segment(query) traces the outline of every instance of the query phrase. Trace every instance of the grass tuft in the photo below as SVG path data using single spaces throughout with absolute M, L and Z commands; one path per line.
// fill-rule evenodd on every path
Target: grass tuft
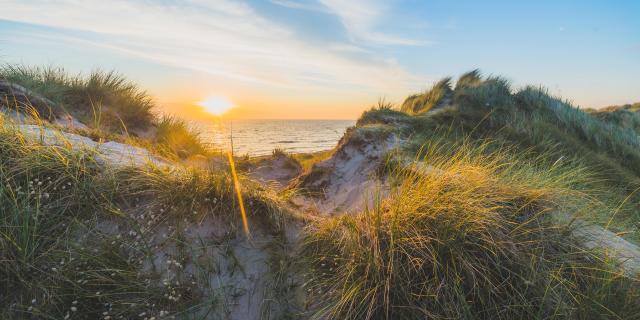
M 387 200 L 375 202 L 374 206 L 355 216 L 344 216 L 321 221 L 310 227 L 303 249 L 313 266 L 306 289 L 311 301 L 317 301 L 312 319 L 491 319 L 556 318 L 625 319 L 635 317 L 640 311 L 638 282 L 623 276 L 597 254 L 583 250 L 569 237 L 569 230 L 553 224 L 550 218 L 554 211 L 573 210 L 584 197 L 572 187 L 584 176 L 583 169 L 558 166 L 543 170 L 533 163 L 505 151 L 497 150 L 487 153 L 491 145 L 452 145 L 433 140 L 426 148 L 421 160 L 395 170 L 396 186 Z
M 151 125 L 154 119 L 153 112 L 155 106 L 152 99 L 135 84 L 116 72 L 110 71 L 95 70 L 87 76 L 68 74 L 63 68 L 47 67 L 32 67 L 21 65 L 7 65 L 0 68 L 0 78 L 17 84 L 50 100 L 54 103 L 51 107 L 54 115 L 59 116 L 70 114 L 84 122 L 98 128 L 124 132 L 128 129 L 142 129 Z M 43 115 L 47 114 L 48 110 L 37 110 Z
M 401 107 L 402 111 L 415 114 L 426 112 L 434 108 L 442 106 L 448 103 L 452 93 L 451 84 L 451 77 L 446 77 L 435 83 L 429 90 L 422 94 L 411 95 L 405 100 Z
M 482 75 L 479 69 L 475 69 L 473 70 L 468 72 L 460 76 L 457 81 L 456 84 L 455 90 L 457 91 L 461 90 L 465 88 L 468 88 L 476 86 L 482 83 Z
M 154 139 L 156 143 L 160 144 L 163 148 L 168 149 L 168 154 L 173 154 L 183 159 L 193 155 L 206 155 L 210 150 L 206 147 L 201 138 L 199 132 L 189 126 L 186 121 L 175 117 L 164 115 L 156 122 L 156 131 Z
M 105 167 L 98 164 L 90 150 L 78 151 L 66 146 L 44 146 L 30 141 L 8 124 L 0 127 L 0 240 L 0 317 L 9 319 L 34 318 L 120 318 L 168 317 L 172 315 L 186 315 L 201 309 L 206 292 L 190 280 L 178 278 L 169 284 L 155 268 L 156 258 L 149 244 L 159 237 L 160 230 L 173 230 L 180 246 L 198 248 L 202 245 L 181 240 L 175 226 L 196 225 L 206 219 L 213 219 L 231 236 L 241 225 L 232 179 L 227 173 L 183 168 L 123 167 Z M 244 196 L 253 227 L 276 233 L 282 230 L 286 217 L 276 197 L 243 180 Z

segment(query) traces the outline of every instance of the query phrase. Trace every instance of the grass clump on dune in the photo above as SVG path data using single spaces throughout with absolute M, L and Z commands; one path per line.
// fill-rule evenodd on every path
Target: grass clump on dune
M 576 186 L 582 184 L 584 169 L 557 165 L 549 170 L 503 150 L 486 153 L 490 146 L 452 145 L 432 140 L 421 160 L 394 172 L 396 184 L 387 200 L 381 201 L 357 215 L 337 217 L 318 222 L 310 228 L 303 249 L 313 266 L 307 288 L 311 301 L 317 301 L 312 318 L 325 319 L 595 319 L 631 319 L 640 313 L 638 281 L 624 276 L 615 270 L 598 254 L 581 249 L 571 237 L 569 229 L 553 224 L 550 217 L 554 211 L 576 210 L 591 202 Z
M 429 111 L 436 107 L 439 107 L 447 104 L 452 93 L 451 84 L 451 78 L 447 77 L 442 79 L 434 84 L 429 90 L 422 94 L 417 94 L 409 96 L 403 103 L 401 107 L 402 111 L 410 113 L 420 113 Z
M 460 76 L 457 81 L 456 84 L 455 90 L 458 91 L 462 90 L 463 88 L 467 88 L 476 86 L 482 83 L 482 75 L 479 69 L 475 69 L 473 70 L 468 72 Z
M 69 74 L 63 68 L 45 67 L 33 67 L 9 64 L 0 67 L 0 79 L 24 87 L 31 96 L 27 102 L 10 97 L 11 91 L 0 102 L 0 108 L 4 107 L 45 120 L 65 119 L 69 114 L 88 128 L 65 128 L 76 133 L 90 137 L 95 140 L 107 140 L 125 142 L 145 147 L 167 157 L 184 159 L 196 155 L 207 155 L 213 151 L 202 141 L 198 131 L 188 125 L 185 121 L 172 116 L 155 114 L 156 105 L 151 97 L 134 83 L 114 71 L 108 72 L 97 70 L 86 76 Z
M 47 115 L 51 112 L 55 115 L 70 114 L 85 123 L 90 124 L 97 128 L 103 127 L 112 130 L 141 129 L 151 125 L 154 118 L 152 111 L 154 104 L 150 96 L 120 74 L 98 70 L 92 72 L 87 76 L 69 74 L 62 68 L 47 67 L 43 68 L 14 65 L 5 65 L 0 70 L 0 78 L 4 79 L 22 86 L 54 102 L 51 106 L 52 110 L 36 110 L 42 115 Z
M 633 106 L 617 108 L 613 111 L 595 111 L 585 112 L 567 101 L 551 95 L 544 89 L 528 86 L 515 90 L 505 78 L 493 76 L 484 78 L 477 69 L 460 76 L 447 104 L 437 112 L 416 112 L 403 106 L 404 115 L 394 115 L 387 111 L 372 110 L 365 113 L 357 124 L 386 124 L 395 128 L 407 141 L 405 149 L 413 148 L 413 152 L 435 133 L 448 132 L 453 142 L 463 138 L 496 140 L 517 150 L 528 151 L 538 155 L 544 154 L 561 162 L 577 162 L 585 166 L 598 182 L 599 199 L 604 202 L 614 202 L 621 206 L 614 219 L 609 215 L 591 217 L 597 222 L 624 233 L 628 239 L 640 239 L 640 217 L 637 212 L 640 207 L 640 194 L 636 191 L 640 186 L 640 152 L 638 148 L 640 141 L 635 130 Z
M 126 310 L 128 306 L 119 304 L 121 299 L 139 302 L 152 300 L 153 295 L 132 271 L 133 267 L 116 246 L 112 246 L 97 234 L 92 232 L 91 244 L 82 241 L 79 232 L 96 224 L 97 217 L 110 210 L 109 202 L 114 190 L 100 188 L 96 177 L 100 176 L 96 163 L 89 157 L 74 153 L 64 148 L 46 147 L 24 141 L 20 135 L 3 128 L 1 133 L 0 176 L 3 182 L 0 186 L 0 266 L 0 314 L 7 318 L 23 318 L 31 316 L 42 318 L 52 317 L 61 319 L 79 310 L 82 314 L 99 316 L 108 311 Z M 142 304 L 130 312 L 134 312 L 143 308 Z M 108 308 L 103 303 L 110 303 Z
M 587 110 L 592 116 L 614 124 L 624 128 L 629 128 L 640 134 L 640 114 L 637 113 L 640 109 L 640 103 L 635 103 L 619 106 L 611 106 L 596 110 Z
M 0 317 L 9 319 L 28 318 L 99 318 L 104 319 L 184 316 L 216 308 L 217 304 L 204 298 L 210 294 L 193 279 L 183 276 L 170 283 L 160 277 L 165 267 L 159 264 L 154 252 L 166 241 L 178 243 L 187 251 L 204 246 L 203 239 L 198 245 L 187 243 L 182 230 L 190 225 L 209 219 L 227 223 L 226 230 L 229 235 L 237 234 L 241 224 L 232 181 L 229 173 L 198 170 L 126 167 L 106 167 L 95 162 L 91 150 L 75 151 L 63 146 L 46 146 L 30 141 L 8 124 L 0 127 L 0 261 Z M 245 183 L 244 195 L 251 218 L 276 234 L 282 226 L 284 216 L 273 198 Z M 192 263 L 189 256 L 173 258 L 184 264 Z M 170 257 L 162 257 L 161 264 Z M 159 234 L 165 232 L 165 241 Z
M 156 122 L 156 132 L 153 141 L 168 150 L 168 154 L 176 155 L 181 158 L 186 158 L 192 155 L 207 155 L 211 150 L 205 146 L 198 131 L 189 126 L 186 121 L 172 116 L 163 116 Z

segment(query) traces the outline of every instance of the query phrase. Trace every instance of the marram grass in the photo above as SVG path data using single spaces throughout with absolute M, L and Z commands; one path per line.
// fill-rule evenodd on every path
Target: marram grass
M 0 130 L 0 319 L 99 319 L 188 318 L 204 309 L 215 313 L 221 310 L 214 296 L 204 299 L 207 294 L 202 288 L 187 281 L 169 283 L 144 266 L 153 264 L 153 251 L 147 244 L 157 235 L 156 225 L 170 222 L 176 242 L 181 240 L 177 227 L 198 223 L 208 217 L 215 217 L 219 223 L 227 223 L 228 234 L 233 234 L 240 224 L 230 177 L 226 173 L 189 169 L 172 170 L 150 167 L 104 167 L 97 164 L 90 150 L 80 151 L 63 146 L 44 146 L 27 139 L 7 123 Z M 285 217 L 275 198 L 249 184 L 245 184 L 245 197 L 255 225 L 277 233 L 282 227 Z M 112 225 L 121 225 L 119 233 L 108 232 Z M 182 263 L 171 261 L 171 268 L 178 269 Z M 192 250 L 186 242 L 184 250 Z
M 550 217 L 555 211 L 576 210 L 592 200 L 573 187 L 585 175 L 581 168 L 558 166 L 543 170 L 504 151 L 485 152 L 486 146 L 458 145 L 454 147 L 435 142 L 427 146 L 420 160 L 398 168 L 392 174 L 398 182 L 385 201 L 376 201 L 373 206 L 354 216 L 343 216 L 321 221 L 309 227 L 303 249 L 312 266 L 305 289 L 315 308 L 312 318 L 328 319 L 632 319 L 640 317 L 640 294 L 637 279 L 626 278 L 599 254 L 581 249 L 571 237 L 569 229 L 552 224 Z
M 152 98 L 137 85 L 119 73 L 96 70 L 87 75 L 71 75 L 62 68 L 48 67 L 39 67 L 5 64 L 0 67 L 0 79 L 22 86 L 32 95 L 42 97 L 52 102 L 46 106 L 22 105 L 9 96 L 0 98 L 0 108 L 13 109 L 36 119 L 52 120 L 57 117 L 64 117 L 71 115 L 89 128 L 64 128 L 68 130 L 98 140 L 125 141 L 130 144 L 140 145 L 161 155 L 173 159 L 183 159 L 197 155 L 210 155 L 214 153 L 213 149 L 202 140 L 199 132 L 184 121 L 173 116 L 156 114 L 156 105 Z

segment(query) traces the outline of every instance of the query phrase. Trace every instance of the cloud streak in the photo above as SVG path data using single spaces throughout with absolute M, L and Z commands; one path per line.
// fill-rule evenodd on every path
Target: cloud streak
M 376 28 L 383 17 L 383 13 L 388 9 L 381 1 L 375 0 L 351 0 L 347 1 L 341 0 L 318 0 L 331 11 L 337 15 L 348 32 L 357 40 L 363 41 L 371 44 L 380 45 L 422 46 L 429 43 L 426 41 L 402 37 L 377 31 Z
M 270 0 L 271 3 L 284 7 L 292 9 L 298 9 L 326 13 L 330 13 L 330 10 L 318 3 L 314 2 L 310 2 L 291 0 Z
M 373 57 L 358 59 L 341 55 L 339 50 L 328 50 L 306 43 L 297 37 L 291 29 L 262 17 L 249 5 L 235 1 L 220 0 L 216 1 L 196 0 L 157 3 L 141 0 L 114 0 L 110 1 L 90 0 L 27 1 L 21 0 L 0 0 L 0 19 L 78 31 L 72 33 L 61 31 L 61 36 L 72 37 L 91 45 L 118 51 L 166 65 L 199 71 L 239 81 L 271 86 L 301 89 L 316 86 L 337 89 L 355 88 L 374 91 L 387 91 L 404 87 L 413 77 L 397 64 Z M 355 24 L 355 28 L 367 25 L 366 21 Z M 379 35 L 374 35 L 378 41 L 384 38 Z M 351 20 L 358 20 L 357 16 L 347 18 Z M 388 38 L 386 42 L 398 41 Z

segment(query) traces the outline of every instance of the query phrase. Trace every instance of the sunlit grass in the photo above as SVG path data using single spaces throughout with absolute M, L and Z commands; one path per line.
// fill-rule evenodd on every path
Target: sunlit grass
M 72 116 L 89 128 L 64 128 L 65 130 L 87 136 L 97 141 L 112 141 L 123 142 L 144 147 L 169 158 L 185 159 L 197 155 L 208 155 L 213 152 L 211 147 L 203 142 L 199 132 L 185 121 L 174 116 L 155 114 L 156 105 L 151 97 L 137 85 L 116 72 L 94 71 L 85 76 L 81 74 L 73 75 L 61 68 L 49 67 L 35 67 L 7 64 L 0 67 L 0 78 L 24 87 L 30 92 L 51 102 L 45 105 L 27 102 L 20 103 L 8 95 L 0 102 L 0 106 L 26 114 L 38 119 L 51 121 L 58 117 Z
M 632 318 L 640 312 L 638 281 L 625 277 L 597 253 L 584 250 L 571 237 L 568 229 L 555 225 L 550 218 L 554 211 L 575 213 L 600 206 L 581 190 L 576 188 L 586 180 L 584 168 L 559 165 L 545 168 L 513 154 L 508 150 L 494 150 L 488 154 L 489 145 L 447 144 L 436 139 L 426 145 L 422 154 L 415 162 L 393 168 L 391 175 L 396 184 L 387 200 L 377 200 L 373 206 L 354 216 L 343 216 L 321 221 L 309 227 L 304 249 L 314 268 L 305 288 L 315 307 L 314 319 L 518 319 L 531 318 L 588 319 Z
M 51 112 L 57 116 L 69 113 L 84 122 L 104 129 L 122 131 L 123 127 L 131 129 L 145 128 L 151 125 L 153 121 L 153 110 L 155 106 L 152 99 L 144 91 L 121 75 L 112 71 L 108 72 L 97 70 L 86 76 L 80 75 L 71 75 L 61 68 L 49 67 L 36 67 L 6 64 L 0 68 L 0 78 L 16 83 L 54 102 Z M 50 110 L 38 110 L 43 116 L 48 114 Z
M 386 179 L 389 189 L 373 194 L 373 204 L 354 216 L 328 217 L 309 216 L 301 252 L 287 242 L 284 233 L 289 218 L 285 193 L 263 188 L 234 170 L 257 159 L 250 159 L 237 163 L 230 151 L 225 155 L 227 163 L 211 169 L 189 168 L 173 162 L 170 166 L 112 167 L 96 161 L 92 150 L 72 149 L 70 144 L 45 146 L 28 139 L 0 119 L 0 318 L 44 318 L 161 319 L 171 316 L 190 319 L 202 315 L 226 315 L 234 298 L 244 294 L 235 282 L 212 286 L 210 282 L 220 281 L 220 268 L 244 273 L 232 246 L 251 235 L 267 234 L 271 241 L 259 248 L 241 248 L 268 252 L 269 280 L 274 287 L 264 302 L 264 315 L 297 318 L 304 312 L 290 308 L 293 301 L 305 298 L 311 318 L 326 319 L 599 319 L 634 319 L 640 314 L 638 279 L 626 276 L 603 253 L 583 249 L 567 227 L 552 220 L 554 213 L 595 220 L 618 231 L 636 230 L 638 201 L 630 191 L 639 185 L 638 142 L 633 123 L 623 126 L 624 118 L 602 121 L 537 88 L 514 89 L 503 77 L 484 78 L 477 69 L 459 77 L 454 90 L 446 77 L 427 92 L 407 98 L 400 111 L 383 99 L 358 121 L 359 130 L 350 130 L 343 139 L 356 145 L 384 140 L 393 133 L 402 143 L 400 150 L 388 154 L 388 163 L 375 174 Z M 2 74 L 59 103 L 87 113 L 92 128 L 72 131 L 99 140 L 114 140 L 146 147 L 176 161 L 212 155 L 196 131 L 183 121 L 173 117 L 152 118 L 148 123 L 137 115 L 111 118 L 110 106 L 115 100 L 143 111 L 147 97 L 119 75 L 103 72 L 76 78 L 56 69 L 8 68 Z M 333 151 L 293 155 L 276 148 L 270 158 L 286 158 L 306 171 L 333 155 Z M 160 278 L 156 259 L 168 270 L 179 271 L 188 263 L 194 275 L 173 282 Z M 167 231 L 178 253 L 167 259 L 155 241 Z M 189 238 L 193 229 L 213 220 L 220 235 Z M 132 137 L 127 128 L 151 129 L 148 137 Z M 34 122 L 50 128 L 33 109 Z M 298 291 L 298 282 L 304 282 L 305 296 Z M 213 247 L 224 256 L 210 254 Z M 426 112 L 445 105 L 439 112 Z M 242 228 L 245 237 L 235 236 Z M 87 109 L 82 101 L 93 102 Z
M 401 107 L 402 111 L 416 114 L 426 112 L 436 107 L 446 104 L 452 93 L 451 84 L 451 78 L 444 78 L 437 82 L 428 90 L 421 94 L 410 95 L 403 103 Z
M 501 77 L 483 77 L 477 69 L 463 75 L 459 78 L 446 107 L 434 112 L 416 114 L 406 108 L 415 98 L 425 96 L 420 94 L 408 98 L 401 110 L 372 110 L 365 112 L 358 121 L 358 125 L 385 124 L 395 129 L 405 140 L 404 149 L 417 149 L 430 136 L 446 132 L 452 143 L 463 139 L 492 139 L 516 149 L 539 155 L 544 154 L 560 162 L 577 163 L 584 165 L 597 182 L 598 199 L 603 202 L 620 204 L 631 194 L 610 226 L 617 232 L 622 232 L 627 239 L 638 240 L 640 236 L 640 217 L 637 213 L 640 206 L 640 196 L 634 192 L 640 185 L 640 153 L 637 147 L 640 141 L 634 128 L 635 114 L 621 109 L 617 112 L 586 112 L 565 100 L 551 95 L 543 88 L 531 87 L 513 88 L 509 81 Z M 611 216 L 594 214 L 589 219 L 603 225 L 607 224 Z
M 0 316 L 10 319 L 29 317 L 63 319 L 67 317 L 128 318 L 168 316 L 198 311 L 201 302 L 196 294 L 198 287 L 189 283 L 163 285 L 155 271 L 143 271 L 145 265 L 153 264 L 153 256 L 147 244 L 157 237 L 157 226 L 173 221 L 171 225 L 181 226 L 183 220 L 195 225 L 211 216 L 227 224 L 230 235 L 243 226 L 231 173 L 180 168 L 176 170 L 150 167 L 105 167 L 95 161 L 91 151 L 74 151 L 64 146 L 44 146 L 25 138 L 8 123 L 0 128 L 0 244 Z M 250 216 L 260 228 L 278 232 L 283 226 L 285 217 L 276 200 L 248 183 L 242 191 Z M 109 231 L 115 224 L 121 228 L 118 232 Z

